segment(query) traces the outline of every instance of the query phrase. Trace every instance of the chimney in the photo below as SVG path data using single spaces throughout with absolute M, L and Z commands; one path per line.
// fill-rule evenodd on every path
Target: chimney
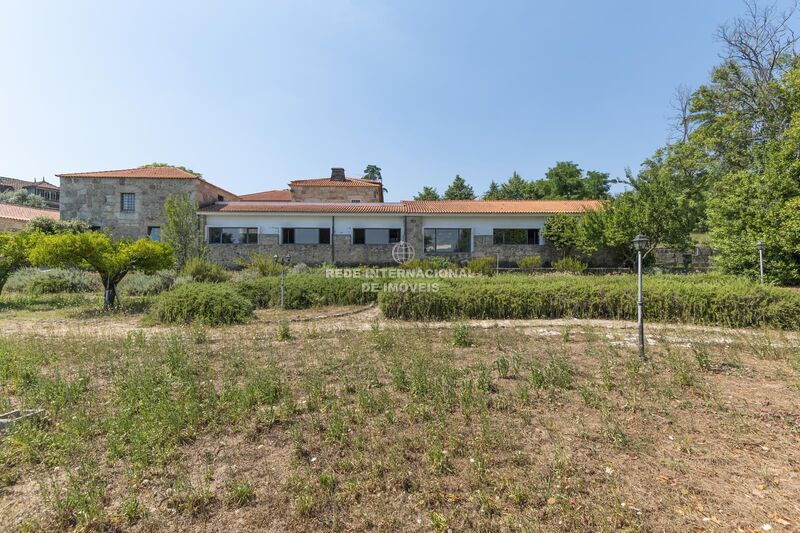
M 344 181 L 345 179 L 345 173 L 344 168 L 340 168 L 334 167 L 335 168 L 331 168 L 331 180 Z

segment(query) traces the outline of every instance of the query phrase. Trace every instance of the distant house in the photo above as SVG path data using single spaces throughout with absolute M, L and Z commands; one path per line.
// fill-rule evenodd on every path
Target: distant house
M 441 257 L 456 261 L 479 257 L 492 257 L 503 263 L 512 263 L 523 257 L 537 255 L 547 262 L 559 257 L 542 236 L 545 220 L 555 213 L 580 214 L 587 210 L 601 208 L 601 202 L 593 200 L 447 201 L 414 201 L 384 202 L 382 182 L 346 176 L 343 168 L 332 168 L 330 177 L 289 181 L 289 189 L 271 190 L 237 196 L 177 167 L 141 167 L 125 170 L 60 174 L 62 187 L 61 218 L 82 218 L 97 227 L 107 228 L 117 236 L 158 239 L 163 221 L 163 206 L 168 194 L 189 193 L 199 204 L 211 258 L 221 263 L 233 265 L 255 253 L 291 255 L 293 261 L 314 264 L 329 262 L 343 265 L 392 264 L 396 258 L 395 249 L 400 242 L 418 258 Z
M 0 193 L 22 190 L 26 190 L 29 194 L 38 196 L 42 198 L 47 206 L 55 209 L 59 208 L 60 190 L 59 186 L 50 183 L 44 180 L 38 181 L 29 181 L 5 177 L 0 177 Z
M 0 231 L 18 231 L 24 228 L 28 221 L 36 217 L 43 216 L 59 220 L 59 213 L 57 210 L 45 209 L 40 209 L 12 204 L 6 204 L 0 203 Z

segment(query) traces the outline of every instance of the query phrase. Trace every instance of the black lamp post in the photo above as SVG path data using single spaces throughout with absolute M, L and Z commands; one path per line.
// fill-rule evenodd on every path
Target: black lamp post
M 756 245 L 757 250 L 758 248 L 759 258 L 760 277 L 760 281 L 763 285 L 764 281 L 763 254 L 765 248 L 765 244 L 763 241 L 759 241 Z
M 632 241 L 637 253 L 638 294 L 637 305 L 638 328 L 639 346 L 639 354 L 641 359 L 645 360 L 644 335 L 644 323 L 643 300 L 642 265 L 643 254 L 647 247 L 648 243 L 647 237 L 642 234 L 638 234 Z
M 285 266 L 290 263 L 291 259 L 291 255 L 282 256 L 278 256 L 277 254 L 273 256 L 274 263 L 280 262 L 281 266 L 281 273 L 280 296 L 280 301 L 281 309 L 284 309 L 285 280 Z

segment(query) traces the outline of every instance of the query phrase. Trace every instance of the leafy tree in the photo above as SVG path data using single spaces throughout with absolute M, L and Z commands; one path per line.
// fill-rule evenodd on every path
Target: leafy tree
M 443 197 L 446 200 L 475 200 L 476 196 L 472 187 L 466 183 L 466 181 L 457 174 L 450 186 L 446 190 Z
M 368 180 L 377 181 L 382 181 L 381 168 L 375 165 L 368 165 L 365 169 L 363 178 Z
M 500 188 L 498 184 L 493 180 L 492 180 L 487 190 L 483 196 L 483 200 L 498 200 L 502 199 L 500 196 Z
M 583 180 L 583 173 L 579 166 L 572 162 L 557 162 L 555 166 L 548 169 L 544 180 L 539 181 L 535 183 L 539 197 L 546 198 L 581 199 L 587 197 Z
M 181 270 L 189 259 L 196 258 L 202 258 L 206 256 L 208 247 L 204 239 L 202 221 L 197 213 L 198 207 L 197 203 L 192 201 L 188 194 L 174 196 L 169 194 L 164 206 L 165 225 L 161 234 L 163 241 L 171 245 L 175 255 L 177 269 Z
M 424 186 L 422 191 L 416 195 L 415 195 L 414 199 L 419 201 L 432 200 L 441 200 L 441 196 L 439 194 L 436 189 L 428 186 Z
M 28 255 L 31 264 L 37 266 L 81 268 L 97 272 L 100 276 L 104 289 L 104 310 L 108 310 L 117 303 L 116 287 L 129 271 L 141 271 L 148 274 L 170 267 L 173 262 L 172 248 L 166 243 L 153 242 L 143 238 L 137 241 L 123 240 L 113 240 L 107 235 L 95 231 L 73 234 L 68 233 L 39 236 L 32 245 Z
M 25 189 L 19 189 L 21 190 L 11 191 L 0 193 L 0 203 L 13 204 L 36 208 L 45 208 L 47 203 L 39 196 L 33 194 L 29 194 Z
M 602 199 L 610 197 L 610 177 L 608 173 L 606 173 L 595 171 L 587 171 L 583 181 L 583 197 L 591 199 Z
M 166 163 L 154 162 L 143 166 L 146 167 L 174 167 L 194 175 L 199 178 L 202 178 L 202 174 L 184 166 L 179 166 Z
M 46 234 L 67 233 L 80 233 L 91 230 L 91 225 L 86 221 L 77 219 L 65 220 L 55 219 L 44 216 L 31 218 L 26 225 L 26 229 L 31 232 L 38 232 Z
M 0 235 L 0 292 L 1 292 L 10 275 L 15 271 L 29 264 L 28 259 L 28 251 L 35 237 L 31 234 L 27 232 L 2 232 Z
M 538 197 L 532 184 L 524 179 L 515 171 L 514 171 L 508 181 L 500 186 L 499 199 L 508 200 L 519 200 L 534 199 Z
M 548 218 L 545 222 L 543 232 L 543 236 L 545 240 L 565 257 L 572 251 L 576 249 L 580 241 L 578 232 L 579 224 L 578 218 L 572 215 L 564 213 L 556 213 Z

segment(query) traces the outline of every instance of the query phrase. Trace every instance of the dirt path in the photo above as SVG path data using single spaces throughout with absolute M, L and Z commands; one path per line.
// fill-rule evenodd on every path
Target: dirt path
M 276 328 L 281 321 L 288 321 L 293 329 L 318 333 L 342 331 L 365 331 L 374 327 L 396 329 L 417 329 L 422 328 L 445 329 L 452 328 L 456 322 L 411 322 L 385 319 L 376 305 L 283 311 L 271 309 L 256 311 L 256 320 L 241 325 L 208 329 L 209 338 L 221 338 L 235 332 L 242 334 Z M 82 335 L 123 337 L 134 331 L 156 334 L 171 331 L 173 327 L 145 324 L 141 316 L 120 315 L 98 318 L 65 318 L 30 314 L 22 316 L 0 317 L 0 335 L 78 336 Z M 618 339 L 624 343 L 636 343 L 636 323 L 628 321 L 589 319 L 542 319 L 512 320 L 498 319 L 494 320 L 467 320 L 462 322 L 473 328 L 515 328 L 543 336 L 561 335 L 570 328 L 606 330 L 605 337 Z M 782 342 L 794 342 L 800 338 L 799 333 L 774 330 L 739 329 L 683 324 L 653 324 L 646 324 L 647 343 L 652 345 L 660 342 L 686 344 L 701 335 L 705 343 L 732 344 L 739 338 L 759 333 Z

